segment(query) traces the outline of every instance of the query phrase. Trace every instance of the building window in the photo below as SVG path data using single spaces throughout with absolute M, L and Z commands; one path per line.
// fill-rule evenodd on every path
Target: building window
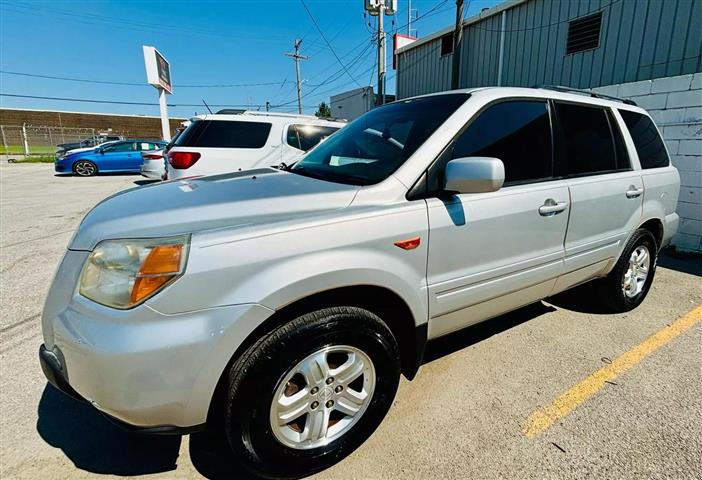
M 567 55 L 596 48 L 599 46 L 599 41 L 602 19 L 602 11 L 597 13 L 573 20 L 569 22 L 566 51 Z
M 453 53 L 454 37 L 453 33 L 449 33 L 441 37 L 441 56 Z

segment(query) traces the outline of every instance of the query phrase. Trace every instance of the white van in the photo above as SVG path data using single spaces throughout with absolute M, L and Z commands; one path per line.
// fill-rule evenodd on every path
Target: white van
M 231 172 L 258 167 L 293 163 L 295 159 L 344 126 L 344 122 L 323 120 L 314 116 L 252 111 L 235 112 L 194 116 L 189 126 L 172 144 L 167 153 L 167 178 L 171 179 Z

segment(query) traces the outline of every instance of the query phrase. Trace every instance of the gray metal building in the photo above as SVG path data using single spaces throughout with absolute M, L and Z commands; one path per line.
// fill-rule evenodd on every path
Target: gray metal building
M 501 85 L 508 86 L 530 86 L 546 84 L 586 88 L 673 76 L 702 71 L 702 0 L 512 0 L 464 21 L 460 79 L 460 88 Z M 399 50 L 396 90 L 398 98 L 450 89 L 453 27 L 421 39 Z
M 561 85 L 585 89 L 633 100 L 648 111 L 661 131 L 673 163 L 680 171 L 681 187 L 677 210 L 681 220 L 678 234 L 672 239 L 675 247 L 682 250 L 702 252 L 702 0 L 511 0 L 464 21 L 460 71 L 460 87 Z M 450 89 L 453 49 L 453 26 L 397 50 L 396 93 L 401 98 Z

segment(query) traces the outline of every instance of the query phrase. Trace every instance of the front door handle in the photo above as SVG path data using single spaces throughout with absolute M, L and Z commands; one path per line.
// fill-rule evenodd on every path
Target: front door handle
M 557 202 L 553 199 L 549 197 L 544 203 L 538 210 L 539 214 L 543 216 L 552 216 L 557 214 L 563 211 L 567 208 L 567 202 Z
M 636 198 L 643 194 L 644 190 L 643 188 L 639 188 L 635 187 L 637 186 L 631 185 L 627 191 L 626 193 L 626 197 L 631 199 L 632 198 Z

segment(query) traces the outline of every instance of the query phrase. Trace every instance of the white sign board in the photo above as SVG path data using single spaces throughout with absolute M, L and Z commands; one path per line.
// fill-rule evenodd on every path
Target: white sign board
M 144 58 L 148 83 L 157 88 L 165 90 L 167 93 L 172 94 L 172 87 L 170 69 L 170 65 L 163 55 L 161 55 L 155 47 L 149 46 L 143 46 Z
M 397 68 L 396 64 L 397 62 L 397 51 L 398 49 L 410 44 L 418 39 L 418 38 L 396 33 L 393 37 L 393 69 Z

